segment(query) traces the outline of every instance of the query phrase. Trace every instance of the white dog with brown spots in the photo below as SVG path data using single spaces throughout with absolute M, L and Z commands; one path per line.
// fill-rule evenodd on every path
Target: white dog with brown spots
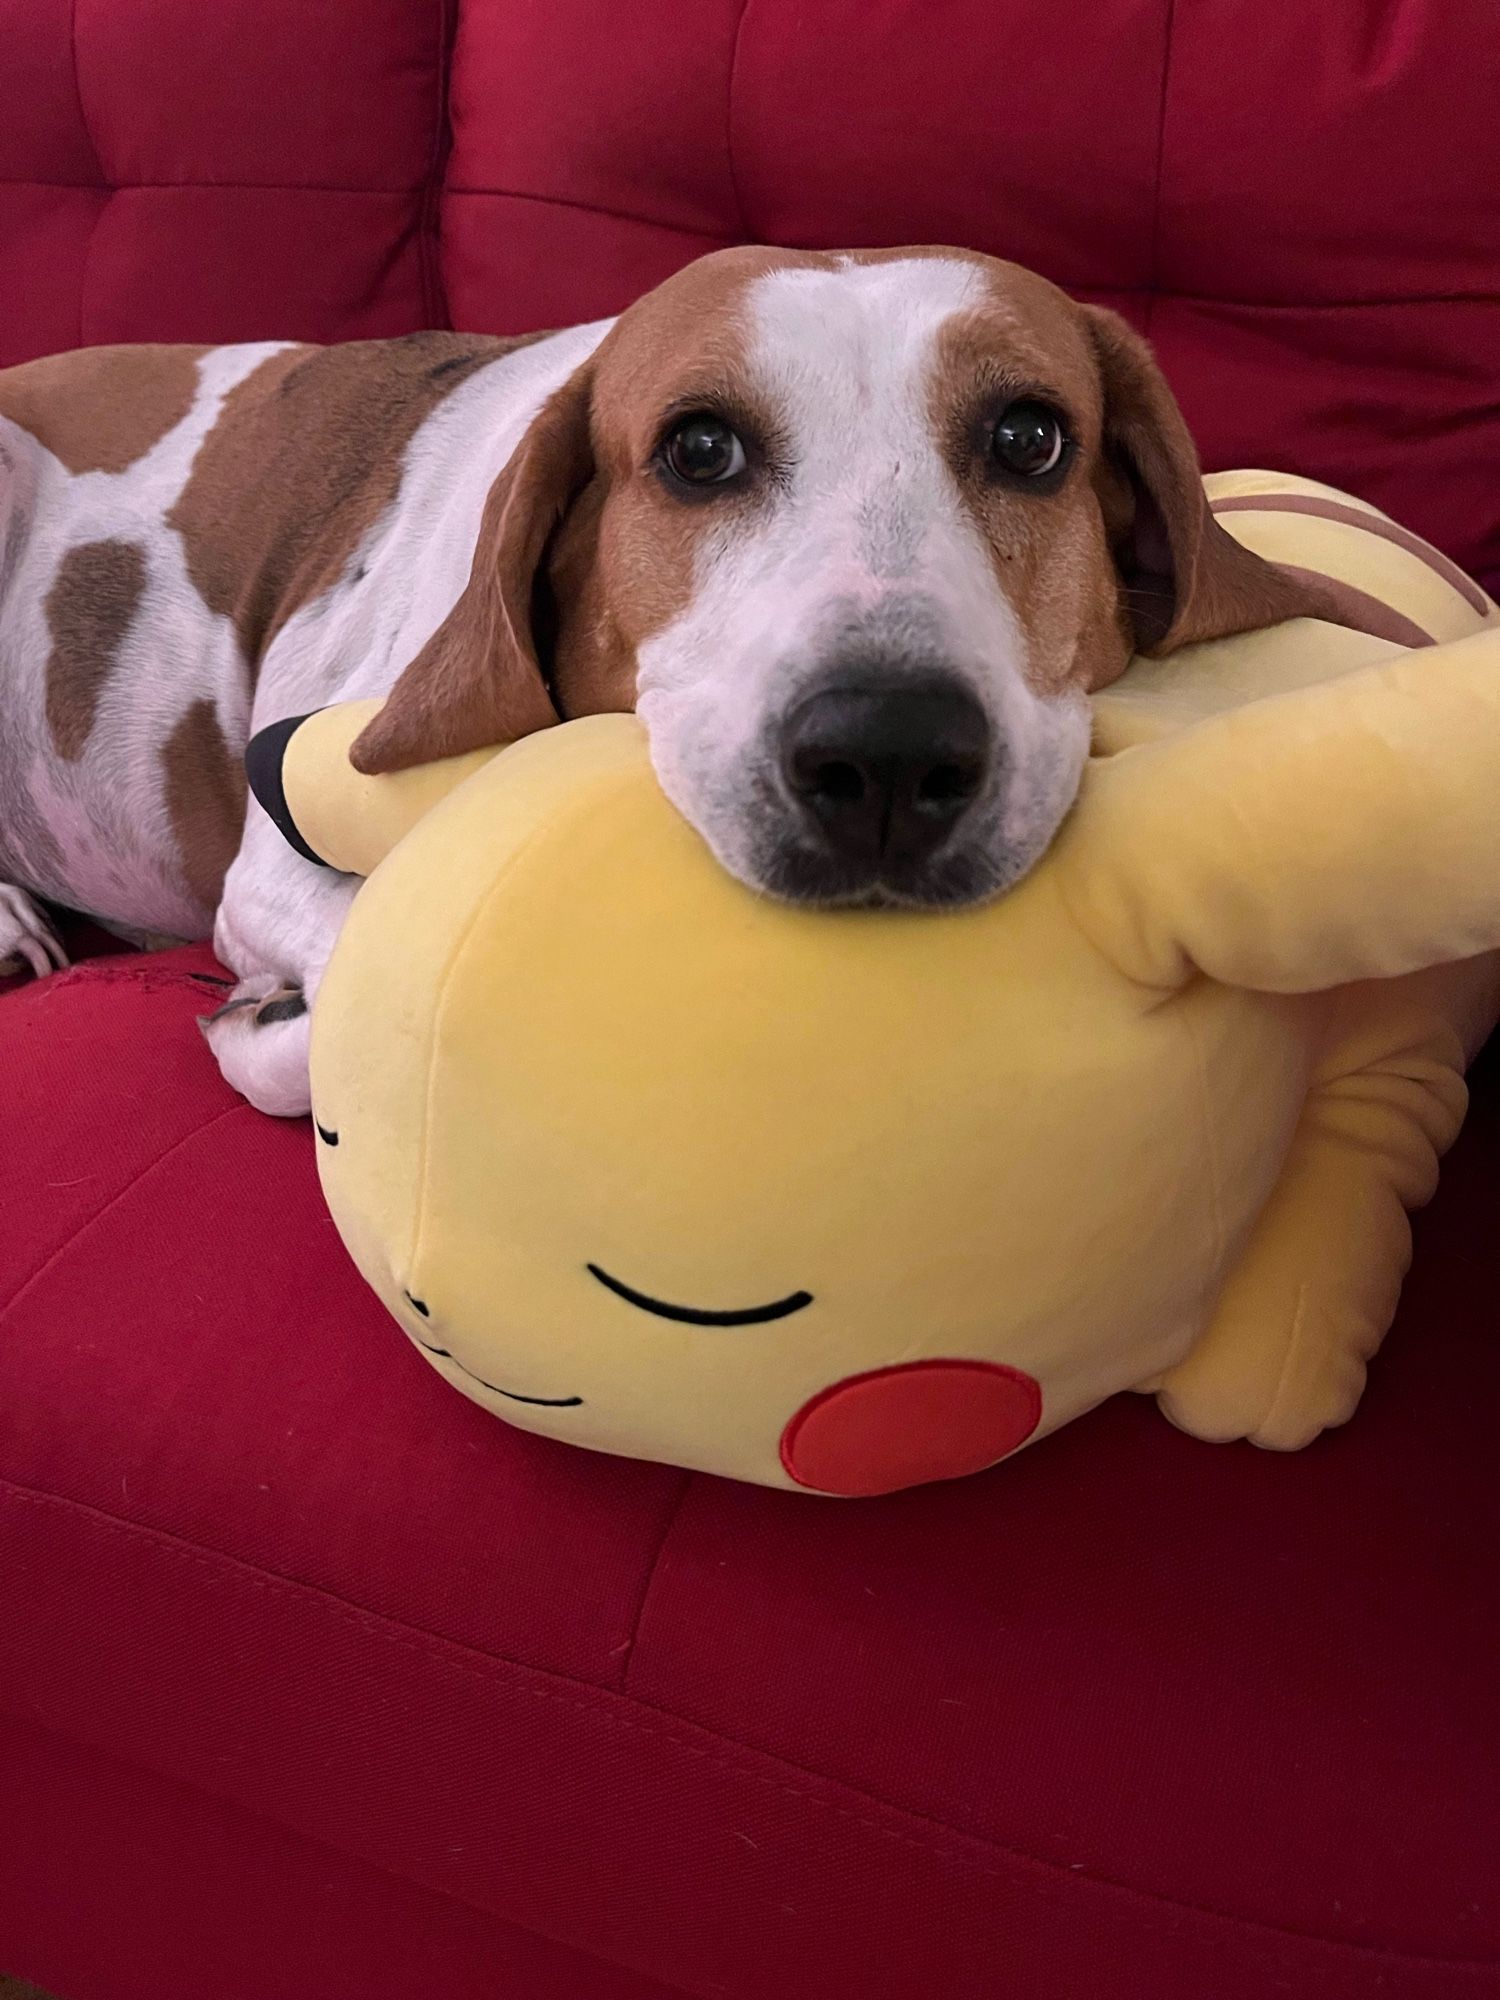
M 133 938 L 213 936 L 239 987 L 206 1031 L 226 1078 L 265 1111 L 307 1112 L 307 1010 L 356 885 L 299 857 L 246 791 L 241 758 L 251 732 L 351 696 L 390 696 L 353 752 L 359 769 L 379 773 L 514 737 L 588 711 L 638 709 L 664 789 L 730 871 L 768 895 L 823 904 L 950 905 L 999 893 L 1039 858 L 1071 805 L 1089 744 L 1088 694 L 1118 676 L 1130 657 L 1306 614 L 1341 617 L 1316 583 L 1262 563 L 1212 521 L 1187 428 L 1146 346 L 1121 322 L 1013 266 L 952 249 L 817 254 L 742 248 L 703 258 L 609 321 L 521 341 L 437 333 L 327 348 L 292 345 L 87 350 L 0 373 L 0 953 L 43 971 L 59 954 L 38 902 L 76 909 Z

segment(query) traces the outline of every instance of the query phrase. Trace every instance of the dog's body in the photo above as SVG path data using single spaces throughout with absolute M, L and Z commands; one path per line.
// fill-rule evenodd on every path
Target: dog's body
M 265 722 L 387 688 L 452 608 L 467 580 L 486 496 L 535 411 L 604 330 L 594 327 L 525 346 L 437 335 L 318 351 L 279 345 L 192 350 L 100 350 L 0 376 L 0 410 L 23 410 L 35 429 L 0 423 L 0 506 L 7 508 L 0 599 L 0 881 L 92 915 L 128 936 L 195 937 L 214 929 L 222 960 L 258 993 L 316 985 L 352 886 L 299 860 L 257 811 L 248 821 L 241 759 L 249 733 Z M 226 1018 L 215 1049 L 267 1109 L 300 1104 L 298 1026 L 256 1037 L 251 1016 Z M 154 396 L 153 422 L 112 448 L 110 417 Z M 292 408 L 283 385 L 307 363 L 312 378 Z M 21 944 L 0 915 L 0 958 Z
M 1309 611 L 1335 616 L 1315 592 L 1231 544 L 1206 513 L 1187 431 L 1145 349 L 1114 317 L 1080 308 L 1031 275 L 959 252 L 803 254 L 739 251 L 702 260 L 616 320 L 516 342 L 440 333 L 326 349 L 286 346 L 90 350 L 0 374 L 0 959 L 20 953 L 40 970 L 51 944 L 31 896 L 85 911 L 131 936 L 214 936 L 241 987 L 208 1034 L 227 1077 L 266 1110 L 307 1109 L 305 1006 L 332 948 L 353 884 L 298 857 L 245 793 L 241 756 L 253 730 L 355 695 L 391 695 L 354 754 L 364 770 L 390 769 L 498 741 L 587 710 L 639 707 L 664 787 L 733 871 L 767 892 L 822 902 L 956 903 L 1003 889 L 1038 858 L 1071 802 L 1088 744 L 1087 693 L 1119 674 L 1135 645 L 1159 650 Z

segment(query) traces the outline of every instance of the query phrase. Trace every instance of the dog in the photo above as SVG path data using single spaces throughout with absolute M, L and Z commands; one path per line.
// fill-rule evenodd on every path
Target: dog
M 1146 344 L 1114 313 L 1077 304 L 1043 278 L 979 254 L 942 248 L 820 253 L 740 248 L 703 257 L 611 320 L 514 340 L 440 332 L 321 348 L 297 344 L 89 349 L 0 373 L 0 953 L 43 971 L 62 956 L 37 903 L 76 908 L 136 941 L 205 935 L 238 982 L 205 1034 L 229 1083 L 268 1113 L 307 1113 L 307 1011 L 356 885 L 299 857 L 246 791 L 241 757 L 252 731 L 348 697 L 387 697 L 352 753 L 360 771 L 386 773 L 605 710 L 638 710 L 662 787 L 729 871 L 765 895 L 819 905 L 957 906 L 1005 891 L 1042 855 L 1071 806 L 1089 746 L 1089 698 L 1130 660 L 1301 615 L 1341 618 L 1310 581 L 1259 560 L 1214 523 L 1186 424 Z

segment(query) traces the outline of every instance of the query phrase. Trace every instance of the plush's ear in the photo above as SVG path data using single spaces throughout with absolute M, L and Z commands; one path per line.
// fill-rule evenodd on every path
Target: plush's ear
M 451 612 L 398 679 L 379 714 L 355 741 L 350 755 L 356 769 L 369 775 L 390 773 L 516 739 L 558 721 L 531 624 L 536 575 L 549 542 L 572 501 L 593 475 L 590 437 L 591 371 L 586 363 L 544 404 L 491 489 L 485 506 L 468 583 Z
M 245 759 L 251 792 L 295 851 L 311 862 L 367 877 L 397 842 L 442 799 L 498 753 L 493 746 L 383 777 L 360 775 L 351 762 L 350 745 L 380 712 L 380 703 L 366 700 L 346 703 L 268 726 L 250 739 Z
M 1116 314 L 1101 308 L 1084 308 L 1104 391 L 1103 451 L 1096 484 L 1136 651 L 1150 655 L 1166 654 L 1188 644 L 1262 628 L 1300 615 L 1345 622 L 1319 588 L 1259 558 L 1219 526 L 1207 504 L 1196 450 L 1178 405 L 1147 343 Z

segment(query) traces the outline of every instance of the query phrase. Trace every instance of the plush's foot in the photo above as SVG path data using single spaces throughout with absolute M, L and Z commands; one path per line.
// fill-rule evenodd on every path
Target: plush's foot
M 1194 1351 L 1162 1380 L 1157 1391 L 1161 1409 L 1176 1426 L 1210 1442 L 1242 1438 L 1268 1450 L 1295 1451 L 1352 1417 L 1365 1387 L 1368 1361 L 1385 1331 L 1386 1313 L 1366 1314 L 1344 1298 L 1327 1296 L 1317 1284 L 1308 1284 L 1294 1297 L 1278 1300 L 1274 1294 L 1230 1299 Z
M 1179 1427 L 1209 1441 L 1243 1438 L 1270 1450 L 1295 1451 L 1352 1416 L 1365 1386 L 1367 1366 L 1391 1323 L 1412 1249 L 1408 1212 L 1431 1198 L 1439 1156 L 1457 1133 L 1466 1099 L 1461 1073 L 1462 1051 L 1449 1027 L 1424 1006 L 1426 987 L 1439 997 L 1464 972 L 1446 968 L 1385 998 L 1383 1019 L 1366 995 L 1349 1001 L 1357 1026 L 1368 1013 L 1372 1023 L 1337 1052 L 1346 1067 L 1315 1081 L 1278 1183 L 1197 1344 L 1153 1386 L 1165 1414 Z

